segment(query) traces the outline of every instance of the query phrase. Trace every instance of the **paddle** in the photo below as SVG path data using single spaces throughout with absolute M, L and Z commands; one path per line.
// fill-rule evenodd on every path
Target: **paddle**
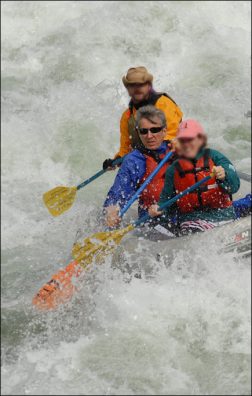
M 54 188 L 43 194 L 43 200 L 45 205 L 51 214 L 56 217 L 60 215 L 64 212 L 68 210 L 74 203 L 77 191 L 84 187 L 108 171 L 106 170 L 101 170 L 80 184 L 76 186 L 72 187 L 59 186 Z M 116 159 L 113 163 L 112 166 L 118 165 L 122 163 L 124 157 Z
M 37 309 L 46 310 L 55 309 L 59 304 L 66 303 L 72 296 L 76 287 L 72 281 L 73 278 L 77 277 L 82 273 L 84 269 L 91 265 L 91 264 L 95 258 L 97 263 L 101 263 L 104 261 L 104 257 L 110 253 L 120 242 L 125 235 L 136 227 L 150 218 L 151 217 L 147 214 L 125 228 L 113 231 L 100 232 L 84 239 L 83 244 L 76 244 L 73 246 L 72 253 L 74 260 L 70 262 L 66 268 L 62 269 L 52 276 L 51 280 L 44 285 L 34 297 L 32 303 Z M 202 184 L 209 180 L 214 175 L 211 174 L 185 190 L 160 206 L 160 210 L 164 209 L 170 206 L 183 196 L 198 188 Z
M 104 257 L 104 255 L 110 252 L 120 243 L 122 239 L 125 235 L 136 227 L 150 219 L 149 213 L 145 215 L 133 223 L 122 229 L 111 231 L 102 232 L 94 234 L 90 237 L 85 238 L 82 245 L 78 243 L 74 245 L 72 250 L 72 254 L 75 260 L 84 268 L 88 266 L 92 261 L 94 257 L 95 257 L 99 263 Z M 201 185 L 212 178 L 214 174 L 212 174 L 204 178 L 182 192 L 178 194 L 160 206 L 160 210 L 166 209 L 175 203 L 179 199 L 198 188 Z
M 251 175 L 247 174 L 243 172 L 237 171 L 237 173 L 240 178 L 241 179 L 248 182 L 251 182 Z

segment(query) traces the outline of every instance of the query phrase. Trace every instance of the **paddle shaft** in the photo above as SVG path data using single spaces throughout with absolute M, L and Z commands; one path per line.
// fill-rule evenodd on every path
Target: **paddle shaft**
M 168 152 L 165 156 L 160 162 L 155 169 L 149 176 L 141 186 L 132 197 L 120 212 L 118 216 L 122 217 L 130 207 L 140 195 L 144 190 L 146 187 L 150 182 L 157 174 L 166 162 L 170 159 L 173 154 L 173 151 Z
M 104 170 L 102 169 L 94 175 L 89 178 L 77 186 L 77 190 L 78 190 L 84 187 L 102 175 L 107 172 L 107 169 Z M 112 166 L 115 166 L 121 164 L 124 158 L 123 156 L 122 158 L 118 158 L 114 160 Z
M 162 210 L 167 208 L 174 204 L 176 201 L 180 199 L 184 196 L 198 188 L 201 185 L 209 180 L 213 177 L 213 173 L 212 175 L 207 176 L 193 185 L 193 186 L 188 187 L 187 189 L 180 193 L 175 196 L 166 202 L 164 204 L 160 205 L 159 209 Z M 137 226 L 145 222 L 152 217 L 148 214 L 147 214 L 143 216 L 138 220 L 134 222 L 134 226 Z
M 245 181 L 250 182 L 251 182 L 251 175 L 247 174 L 243 172 L 238 171 L 237 173 L 240 178 Z

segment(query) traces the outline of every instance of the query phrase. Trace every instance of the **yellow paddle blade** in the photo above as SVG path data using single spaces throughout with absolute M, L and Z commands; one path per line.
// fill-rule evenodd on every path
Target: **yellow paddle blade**
M 93 235 L 84 239 L 83 244 L 76 243 L 73 247 L 72 252 L 73 258 L 80 263 L 80 265 L 84 268 L 91 264 L 94 259 L 98 262 L 101 263 L 106 255 L 110 253 L 121 241 L 125 234 L 134 229 L 134 225 L 130 225 L 125 228 L 119 230 L 104 232 L 100 232 Z
M 77 188 L 75 187 L 69 187 L 59 186 L 43 194 L 43 200 L 50 213 L 54 216 L 58 216 L 69 209 L 72 205 L 75 199 Z

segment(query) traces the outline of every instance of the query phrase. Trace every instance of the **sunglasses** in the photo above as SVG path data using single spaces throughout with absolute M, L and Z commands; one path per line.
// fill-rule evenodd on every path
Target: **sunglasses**
M 152 134 L 155 134 L 161 132 L 163 130 L 164 126 L 162 126 L 160 127 L 143 128 L 137 128 L 137 129 L 141 135 L 145 135 L 148 134 L 149 130 Z

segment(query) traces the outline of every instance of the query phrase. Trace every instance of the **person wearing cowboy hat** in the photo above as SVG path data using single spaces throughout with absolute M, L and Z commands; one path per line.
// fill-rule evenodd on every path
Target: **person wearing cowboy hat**
M 123 112 L 120 123 L 120 149 L 113 159 L 106 159 L 103 164 L 103 169 L 112 169 L 112 163 L 115 158 L 122 157 L 127 154 L 133 149 L 137 148 L 141 143 L 139 136 L 135 129 L 136 123 L 135 119 L 137 110 L 142 107 L 148 105 L 153 105 L 158 109 L 163 111 L 166 117 L 167 131 L 165 138 L 166 142 L 175 138 L 178 127 L 182 119 L 183 113 L 173 99 L 165 93 L 159 93 L 154 90 L 152 85 L 153 81 L 153 77 L 144 66 L 130 68 L 127 73 L 122 79 L 124 85 L 131 99 L 130 100 L 128 108 Z

